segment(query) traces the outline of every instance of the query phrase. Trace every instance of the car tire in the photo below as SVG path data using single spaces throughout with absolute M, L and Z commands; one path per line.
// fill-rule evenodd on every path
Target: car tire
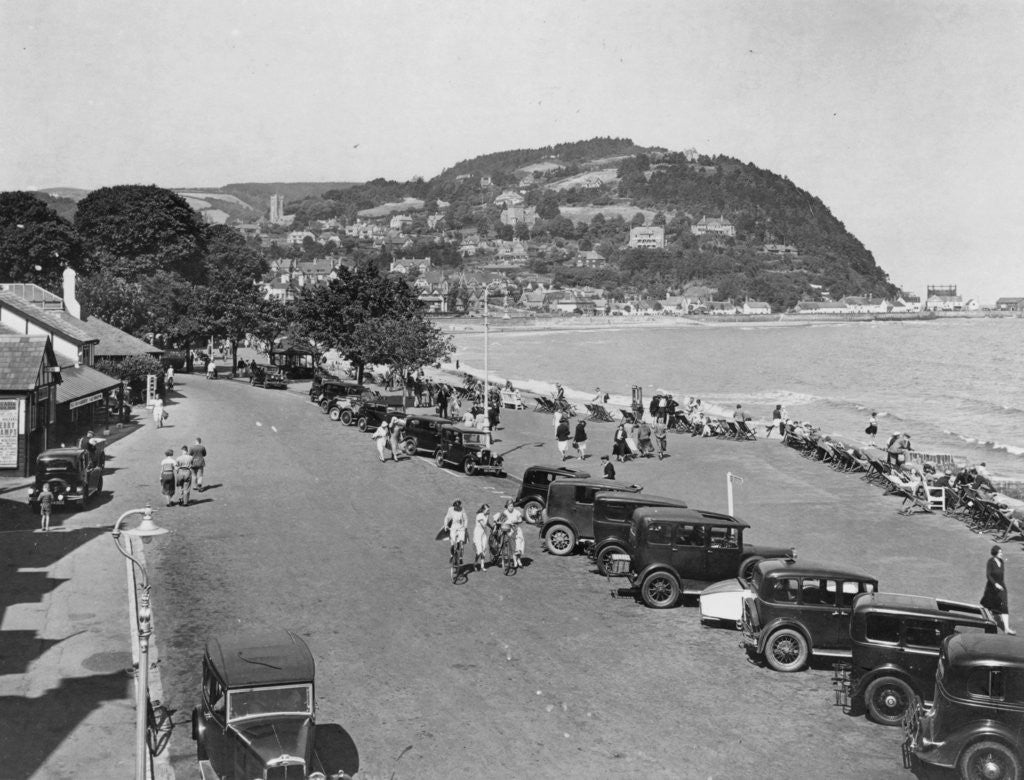
M 340 420 L 344 425 L 348 426 L 352 425 L 353 421 L 353 412 L 349 409 L 343 409 L 340 414 Z
M 471 457 L 467 457 L 464 462 L 463 465 L 464 472 L 469 476 L 474 476 L 477 472 L 477 467 L 475 461 Z
M 679 584 L 675 577 L 667 572 L 661 571 L 650 575 L 644 579 L 641 588 L 641 598 L 649 608 L 662 609 L 672 607 L 677 603 L 680 593 Z
M 765 647 L 765 658 L 768 665 L 773 669 L 780 672 L 796 672 L 803 668 L 807 663 L 810 653 L 807 641 L 801 633 L 794 629 L 784 628 L 776 631 L 769 637 Z
M 341 410 L 336 406 L 330 408 L 328 412 L 328 416 L 330 420 L 334 422 L 338 422 L 341 418 Z
M 357 427 L 360 431 L 365 433 L 368 428 L 368 421 L 366 417 L 359 417 L 357 423 Z
M 417 438 L 414 436 L 408 436 L 403 443 L 404 450 L 409 456 L 415 455 L 418 451 L 419 447 Z
M 192 715 L 192 738 L 196 741 L 197 761 L 204 761 L 208 760 L 208 754 L 204 741 L 201 737 L 201 729 L 199 725 L 199 718 L 198 711 L 194 709 Z
M 604 546 L 597 551 L 595 557 L 598 570 L 603 576 L 613 576 L 611 573 L 611 565 L 612 555 L 626 554 L 626 550 L 621 545 L 612 543 Z
M 544 538 L 548 553 L 558 556 L 567 556 L 572 553 L 576 545 L 576 536 L 572 529 L 568 526 L 562 523 L 558 523 L 551 526 L 545 531 Z
M 1021 759 L 1012 748 L 1000 742 L 992 740 L 985 740 L 969 746 L 963 753 L 958 763 L 961 778 L 977 778 L 997 777 L 1001 780 L 1021 780 Z
M 748 584 L 752 582 L 753 573 L 754 567 L 764 559 L 758 556 L 752 556 L 742 562 L 739 568 L 738 575 L 739 579 Z
M 536 516 L 539 520 L 542 516 L 544 507 L 543 504 L 535 499 L 530 499 L 524 503 L 522 507 L 524 515 L 527 519 Z
M 330 409 L 330 402 L 326 399 L 322 399 L 318 404 L 319 407 L 322 413 L 329 413 Z
M 873 680 L 868 686 L 864 695 L 864 701 L 869 717 L 878 724 L 889 726 L 901 726 L 903 718 L 906 712 L 915 705 L 917 697 L 914 691 L 908 683 L 896 677 L 884 676 Z
M 434 462 L 438 468 L 443 468 L 445 464 L 444 455 L 441 450 L 437 450 L 434 454 Z

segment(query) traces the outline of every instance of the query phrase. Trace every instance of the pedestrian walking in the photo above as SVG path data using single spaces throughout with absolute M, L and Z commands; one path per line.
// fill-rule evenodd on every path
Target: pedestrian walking
M 772 420 L 770 425 L 766 426 L 766 438 L 770 438 L 773 430 L 778 429 L 781 437 L 784 434 L 783 425 L 784 412 L 781 404 L 777 404 L 772 412 Z
M 639 448 L 640 456 L 645 458 L 654 453 L 654 447 L 651 440 L 652 431 L 646 420 L 641 419 L 639 423 L 636 427 L 635 433 Z
M 390 445 L 389 436 L 389 429 L 387 421 L 382 421 L 378 428 L 372 433 L 372 438 L 376 445 L 380 462 L 385 462 L 385 449 Z
M 396 417 L 392 417 L 388 427 L 389 431 L 389 442 L 394 462 L 399 461 L 400 441 L 401 432 L 404 428 L 404 421 Z
M 1005 633 L 1012 635 L 1017 633 L 1009 627 L 1008 606 L 1008 597 L 1005 585 L 1005 557 L 1000 545 L 994 545 L 990 552 L 991 556 L 986 565 L 986 585 L 980 604 L 991 611 L 1000 623 Z
M 667 453 L 667 425 L 665 416 L 659 415 L 655 420 L 653 427 L 653 434 L 657 447 L 657 457 L 660 461 Z
M 160 465 L 160 477 L 161 491 L 165 498 L 165 502 L 166 506 L 170 506 L 173 502 L 175 493 L 175 475 L 177 463 L 174 457 L 174 450 L 169 448 L 165 450 L 165 456 Z
M 190 502 L 192 479 L 192 457 L 189 453 L 189 447 L 186 445 L 181 447 L 181 453 L 176 461 L 175 481 L 178 491 L 178 503 L 183 506 L 188 506 Z
M 873 446 L 875 443 L 875 438 L 878 430 L 877 419 L 877 412 L 871 411 L 865 432 L 870 438 L 870 442 Z
M 522 511 L 516 507 L 513 500 L 509 499 L 506 503 L 504 510 L 500 513 L 501 517 L 500 522 L 504 525 L 508 526 L 509 532 L 513 535 L 514 543 L 514 564 L 517 569 L 523 567 L 522 556 L 525 551 L 525 538 L 521 527 L 524 519 Z
M 577 450 L 579 460 L 586 460 L 587 437 L 586 426 L 586 421 L 580 420 L 576 426 L 573 438 L 573 447 Z
M 162 399 L 158 397 L 155 401 L 152 413 L 153 420 L 157 428 L 162 428 L 164 425 L 164 421 L 167 419 L 168 415 L 164 408 L 164 404 Z
M 613 453 L 616 457 L 616 461 L 621 461 L 628 455 L 627 434 L 624 422 L 620 422 L 613 436 Z
M 566 460 L 570 438 L 570 431 L 567 419 L 563 416 L 556 429 L 555 436 L 557 444 L 561 457 L 562 461 Z
M 207 451 L 200 437 L 196 437 L 195 443 L 189 450 L 192 460 L 192 472 L 193 484 L 197 492 L 203 492 L 203 480 Z
M 39 495 L 39 503 L 41 519 L 41 531 L 46 532 L 49 530 L 52 512 L 53 502 L 54 495 L 51 490 L 48 482 L 44 482 Z
M 480 571 L 485 571 L 485 558 L 489 549 L 489 538 L 491 529 L 490 520 L 490 508 L 489 504 L 485 503 L 480 506 L 475 517 L 475 522 L 473 534 L 473 541 L 476 558 L 475 563 Z
M 616 476 L 615 468 L 611 462 L 608 455 L 602 455 L 601 460 L 603 463 L 603 477 L 607 479 L 614 480 Z
M 446 514 L 443 525 L 443 529 L 448 532 L 450 545 L 450 557 L 454 559 L 456 544 L 465 542 L 468 523 L 466 515 L 462 508 L 462 503 L 461 499 L 455 499 Z

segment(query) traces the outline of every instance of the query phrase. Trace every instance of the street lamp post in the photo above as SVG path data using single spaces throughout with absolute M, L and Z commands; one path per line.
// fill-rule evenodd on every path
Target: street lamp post
M 489 327 L 488 286 L 484 286 L 484 291 L 484 432 L 489 434 L 490 430 L 489 403 L 489 378 L 488 355 Z
M 143 563 L 131 554 L 129 547 L 120 543 L 121 527 L 125 520 L 132 515 L 140 514 L 144 517 L 137 528 L 123 531 L 124 535 L 141 540 L 146 545 L 155 537 L 169 532 L 165 529 L 158 526 L 152 521 L 152 509 L 148 505 L 143 509 L 133 509 L 122 514 L 115 523 L 111 532 L 114 543 L 119 552 L 137 568 L 142 576 L 142 592 L 138 600 L 137 611 L 139 654 L 137 677 L 136 728 L 136 780 L 147 780 L 147 740 L 148 668 L 149 638 L 152 633 L 150 599 L 150 587 L 147 571 Z

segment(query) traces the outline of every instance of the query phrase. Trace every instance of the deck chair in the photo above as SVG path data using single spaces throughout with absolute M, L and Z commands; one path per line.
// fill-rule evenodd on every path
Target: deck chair
M 600 404 L 593 403 L 587 405 L 588 412 L 590 413 L 591 419 L 602 422 L 614 422 L 614 418 L 607 408 Z
M 639 416 L 632 410 L 621 409 L 620 411 L 623 419 L 622 421 L 627 423 L 631 425 L 639 423 Z
M 536 404 L 534 411 L 539 411 L 537 412 L 552 414 L 556 409 L 553 399 L 548 398 L 544 396 L 537 396 L 535 400 Z
M 723 420 L 724 434 L 726 438 L 738 440 L 742 437 L 738 429 L 736 421 L 731 420 Z
M 679 432 L 691 432 L 693 428 L 693 423 L 686 413 L 681 410 L 677 410 L 672 418 L 670 418 L 669 430 L 675 430 Z
M 741 440 L 752 441 L 757 439 L 756 434 L 747 421 L 737 421 L 736 426 L 739 432 Z

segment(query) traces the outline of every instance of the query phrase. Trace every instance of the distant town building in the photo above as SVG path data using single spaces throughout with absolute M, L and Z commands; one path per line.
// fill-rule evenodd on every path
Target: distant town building
M 522 195 L 512 190 L 505 190 L 500 195 L 495 198 L 494 203 L 495 205 L 508 207 L 515 206 L 519 206 L 524 203 L 524 199 Z
M 273 224 L 284 224 L 284 200 L 283 196 L 276 193 L 270 196 L 270 214 L 269 221 Z
M 963 309 L 963 302 L 961 298 L 957 293 L 957 287 L 954 285 L 931 285 L 927 287 L 927 292 L 924 307 L 925 311 L 959 311 Z
M 652 249 L 663 249 L 665 245 L 664 226 L 637 226 L 630 229 L 629 248 Z
M 529 228 L 533 227 L 538 219 L 535 207 L 511 206 L 502 211 L 500 217 L 502 224 L 513 226 L 524 224 Z
M 723 236 L 734 238 L 737 233 L 733 224 L 722 216 L 718 218 L 702 216 L 701 220 L 697 223 L 691 226 L 691 233 L 696 236 L 713 235 Z
M 772 313 L 771 307 L 767 302 L 759 301 L 754 301 L 747 299 L 749 300 L 745 300 L 740 312 L 745 315 L 767 315 Z
M 1024 297 L 1000 297 L 995 304 L 995 309 L 1003 311 L 1013 311 L 1024 312 Z

